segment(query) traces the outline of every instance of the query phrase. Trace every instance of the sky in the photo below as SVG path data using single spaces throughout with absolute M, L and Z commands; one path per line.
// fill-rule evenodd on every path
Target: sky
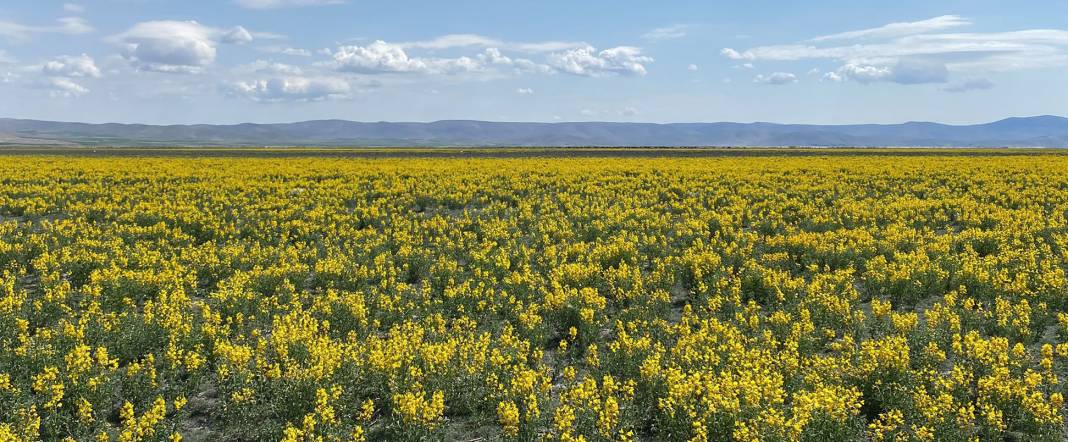
M 274 122 L 332 119 L 367 121 L 429 121 L 453 119 L 500 121 L 768 122 L 830 124 L 932 121 L 959 124 L 986 122 L 1012 116 L 1068 115 L 1068 1 L 1058 0 L 1011 2 L 987 0 L 822 1 L 818 2 L 773 1 L 519 0 L 452 1 L 370 0 L 6 0 L 0 3 L 0 117 L 70 121 L 162 124 Z

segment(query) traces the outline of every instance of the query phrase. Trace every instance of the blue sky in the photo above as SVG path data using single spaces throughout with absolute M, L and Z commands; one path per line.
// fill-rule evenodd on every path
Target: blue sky
M 914 120 L 968 123 L 1039 114 L 1068 115 L 1068 2 L 1061 0 L 1017 2 L 992 1 L 804 2 L 770 1 L 540 1 L 198 0 L 86 0 L 82 1 L 10 0 L 0 6 L 0 117 L 96 122 L 186 123 L 279 122 L 331 118 L 370 121 L 430 121 L 442 119 L 474 119 L 500 121 L 645 121 L 649 122 L 756 121 L 811 123 L 890 123 Z

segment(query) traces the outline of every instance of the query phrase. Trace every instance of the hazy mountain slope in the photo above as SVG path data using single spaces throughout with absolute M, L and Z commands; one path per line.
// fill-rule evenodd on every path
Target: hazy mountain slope
M 806 125 L 763 123 L 681 123 L 669 124 L 588 122 L 566 123 L 523 123 L 450 120 L 427 123 L 357 122 L 338 120 L 323 120 L 276 124 L 195 125 L 91 124 L 12 119 L 0 119 L 0 144 L 60 144 L 128 146 L 139 145 L 178 145 L 201 146 L 213 145 L 278 146 L 288 145 L 353 146 L 429 145 L 438 146 L 861 146 L 1068 147 L 1068 119 L 1053 116 L 1007 119 L 985 124 L 959 126 L 922 122 L 887 125 Z

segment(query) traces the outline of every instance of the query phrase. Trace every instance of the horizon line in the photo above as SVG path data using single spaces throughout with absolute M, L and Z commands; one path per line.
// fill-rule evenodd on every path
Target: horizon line
M 1009 120 L 1051 118 L 1068 120 L 1068 117 L 1048 114 L 1025 116 L 1010 116 L 984 122 L 958 124 L 919 120 L 911 120 L 893 123 L 786 123 L 766 121 L 691 121 L 661 122 L 594 120 L 555 121 L 537 121 L 458 119 L 443 119 L 423 121 L 392 121 L 386 120 L 370 121 L 352 120 L 340 118 L 329 118 L 276 122 L 203 123 L 164 123 L 106 122 L 96 122 L 53 120 L 30 118 L 0 117 L 0 121 L 30 121 L 52 123 L 96 125 L 151 126 L 163 127 L 172 126 L 201 126 L 284 125 L 317 122 L 341 122 L 363 124 L 429 124 L 451 122 L 463 122 L 501 124 L 534 124 L 545 125 L 568 124 L 611 124 L 656 125 L 660 126 L 698 124 L 738 124 L 742 125 L 763 124 L 786 126 L 822 126 L 831 127 L 854 126 L 891 126 L 909 124 L 931 124 L 960 127 L 975 126 L 996 123 Z

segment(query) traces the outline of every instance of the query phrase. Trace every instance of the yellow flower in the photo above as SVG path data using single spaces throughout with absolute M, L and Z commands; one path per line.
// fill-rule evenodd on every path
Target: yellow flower
M 497 409 L 498 421 L 501 425 L 503 434 L 507 437 L 514 437 L 518 436 L 519 428 L 519 411 L 517 406 L 511 401 L 505 401 L 498 404 Z
M 94 422 L 93 411 L 93 407 L 91 403 L 84 398 L 79 398 L 77 412 L 79 420 L 84 424 L 90 424 Z
M 33 377 L 33 391 L 42 394 L 47 394 L 48 399 L 44 406 L 45 410 L 52 410 L 58 408 L 62 405 L 61 402 L 64 397 L 65 387 L 63 383 L 59 378 L 59 371 L 55 366 L 50 366 L 45 368 L 43 372 Z
M 356 425 L 353 430 L 351 437 L 351 442 L 364 442 L 366 439 L 365 433 L 363 427 L 359 425 Z
M 374 401 L 371 399 L 366 399 L 361 405 L 359 411 L 358 418 L 362 421 L 367 422 L 371 420 L 374 414 Z

